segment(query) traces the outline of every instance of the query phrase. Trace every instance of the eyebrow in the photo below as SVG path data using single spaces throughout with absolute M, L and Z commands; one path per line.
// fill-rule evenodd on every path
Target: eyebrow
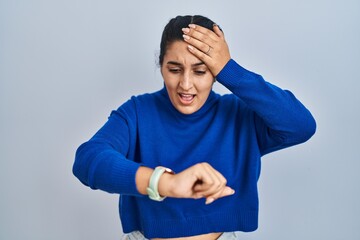
M 178 62 L 174 61 L 168 61 L 167 64 L 175 65 L 178 66 L 182 66 L 182 64 Z M 202 62 L 199 62 L 191 65 L 192 67 L 197 66 L 203 65 L 206 63 Z

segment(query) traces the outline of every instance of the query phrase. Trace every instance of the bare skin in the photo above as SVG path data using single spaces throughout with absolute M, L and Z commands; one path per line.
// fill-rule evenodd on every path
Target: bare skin
M 208 67 L 214 76 L 218 76 L 217 75 L 231 58 L 228 46 L 226 42 L 225 37 L 223 33 L 217 25 L 214 25 L 214 32 L 209 30 L 205 28 L 194 24 L 190 24 L 188 28 L 183 28 L 184 37 L 184 41 L 189 44 L 188 48 L 191 53 L 205 63 Z
M 158 188 L 159 194 L 162 196 L 177 198 L 191 198 L 195 199 L 206 198 L 205 204 L 209 204 L 219 198 L 228 196 L 234 193 L 233 189 L 226 185 L 226 179 L 217 171 L 207 163 L 199 163 L 181 172 L 176 174 L 164 173 L 160 178 Z M 140 193 L 145 195 L 153 169 L 145 167 L 140 167 L 136 174 L 136 182 L 138 190 Z
M 182 29 L 184 34 L 184 41 L 177 41 L 169 45 L 162 64 L 161 71 L 171 102 L 178 111 L 187 114 L 194 113 L 202 107 L 211 91 L 215 76 L 217 75 L 230 59 L 230 55 L 228 47 L 223 34 L 217 25 L 214 26 L 214 32 L 197 25 L 190 24 L 188 28 Z M 234 190 L 228 186 L 225 177 L 209 164 L 204 162 L 192 166 L 178 173 L 174 174 L 165 173 L 161 176 L 159 181 L 158 190 L 161 196 L 177 198 L 191 198 L 196 199 L 205 198 L 205 204 L 210 204 L 220 198 L 234 194 Z M 140 193 L 145 195 L 153 169 L 145 167 L 140 167 L 136 174 L 136 182 L 137 188 Z M 210 233 L 206 234 L 188 237 L 167 239 L 157 238 L 152 240 L 215 240 L 223 233 Z

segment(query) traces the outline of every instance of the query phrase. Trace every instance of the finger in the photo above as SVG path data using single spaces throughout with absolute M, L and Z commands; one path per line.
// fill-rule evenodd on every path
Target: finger
M 212 49 L 210 45 L 198 40 L 187 35 L 183 35 L 184 41 L 188 43 L 198 49 L 202 51 L 203 53 L 208 54 L 211 50 Z
M 225 185 L 221 182 L 215 182 L 210 186 L 206 186 L 209 187 L 200 193 L 207 198 L 211 197 L 212 198 L 217 199 L 221 197 L 222 197 L 224 189 L 226 189 L 227 186 Z
M 213 29 L 217 36 L 223 39 L 224 39 L 224 33 L 223 32 L 217 24 L 214 24 Z
M 188 50 L 198 58 L 202 61 L 206 63 L 212 58 L 204 52 L 198 49 L 191 45 L 188 45 Z
M 209 32 L 203 33 L 190 28 L 183 28 L 182 30 L 184 34 L 183 33 L 184 40 L 190 43 L 196 47 L 202 50 L 208 49 L 209 46 L 213 46 L 216 45 L 216 44 L 219 39 L 219 38 L 214 32 L 207 29 L 205 29 Z M 201 46 L 205 46 L 202 49 Z
M 227 186 L 226 187 L 227 181 L 224 176 L 210 165 L 208 164 L 203 164 L 204 169 L 209 173 L 213 180 L 212 186 L 209 186 L 209 188 L 204 190 L 203 192 L 200 192 L 206 197 L 207 201 L 206 199 L 207 204 L 208 204 L 221 197 L 227 196 L 233 194 L 234 190 Z
M 193 188 L 195 192 L 205 197 L 214 193 L 218 187 L 219 183 L 219 178 L 215 173 L 212 167 L 207 163 L 201 163 L 196 165 L 196 173 L 198 181 L 195 183 Z
M 227 187 L 224 188 L 224 189 L 219 196 L 214 195 L 210 196 L 207 197 L 206 200 L 205 204 L 209 204 L 220 198 L 232 195 L 236 192 L 231 188 L 227 186 Z
M 217 189 L 221 189 L 225 187 L 227 182 L 227 181 L 223 175 L 218 171 L 215 169 L 209 164 L 205 164 L 205 166 L 204 166 L 207 170 L 216 180 L 216 182 L 214 184 Z
M 191 24 L 189 24 L 189 28 L 190 30 L 189 34 L 192 35 L 197 38 L 197 37 L 201 38 L 206 36 L 207 38 L 208 39 L 212 39 L 210 40 L 216 41 L 218 38 L 217 34 L 215 33 L 211 30 L 207 28 L 203 27 L 199 25 Z
M 215 177 L 207 173 L 202 173 L 202 175 L 196 183 L 194 184 L 193 188 L 194 192 L 198 195 L 200 195 L 203 197 L 205 197 L 212 194 L 216 191 L 216 187 L 215 186 L 217 179 L 213 178 Z
M 202 180 L 203 182 L 198 187 L 197 185 L 195 189 L 205 196 L 213 196 L 216 198 L 218 197 L 226 186 L 226 179 L 222 176 L 223 175 L 209 165 L 210 164 L 204 163 L 201 166 L 205 171 L 207 174 L 207 179 Z
M 228 186 L 226 186 L 220 197 L 224 197 L 232 195 L 235 193 L 235 190 Z

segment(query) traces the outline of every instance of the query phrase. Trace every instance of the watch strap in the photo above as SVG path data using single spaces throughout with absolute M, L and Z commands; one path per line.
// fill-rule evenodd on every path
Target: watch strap
M 147 191 L 149 198 L 155 201 L 162 201 L 167 197 L 161 197 L 158 191 L 158 187 L 159 181 L 161 176 L 166 172 L 174 174 L 174 172 L 170 169 L 165 167 L 159 166 L 155 168 L 151 176 L 149 181 L 149 185 L 147 189 Z

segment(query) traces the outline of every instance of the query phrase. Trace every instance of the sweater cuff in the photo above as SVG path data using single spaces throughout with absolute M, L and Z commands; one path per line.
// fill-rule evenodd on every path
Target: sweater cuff
M 89 178 L 88 182 L 90 187 L 93 189 L 101 189 L 108 192 L 113 193 L 118 193 L 126 195 L 142 196 L 142 194 L 138 192 L 136 185 L 136 173 L 140 165 L 140 164 L 124 158 L 120 157 L 117 153 L 111 152 L 110 153 L 105 151 L 102 157 L 98 155 L 98 159 L 97 164 L 93 164 L 89 171 Z
M 114 164 L 113 168 L 109 177 L 114 183 L 114 188 L 117 189 L 116 192 L 121 192 L 128 195 L 142 196 L 143 195 L 138 192 L 138 190 L 136 186 L 136 173 L 138 169 L 141 166 L 137 163 L 129 160 L 122 160 L 126 162 L 126 166 L 125 167 L 121 161 L 119 164 Z
M 222 84 L 226 87 L 237 85 L 238 85 L 240 80 L 248 80 L 255 77 L 259 77 L 259 75 L 252 72 L 246 69 L 241 66 L 235 61 L 231 58 L 224 67 L 216 77 L 216 80 Z

